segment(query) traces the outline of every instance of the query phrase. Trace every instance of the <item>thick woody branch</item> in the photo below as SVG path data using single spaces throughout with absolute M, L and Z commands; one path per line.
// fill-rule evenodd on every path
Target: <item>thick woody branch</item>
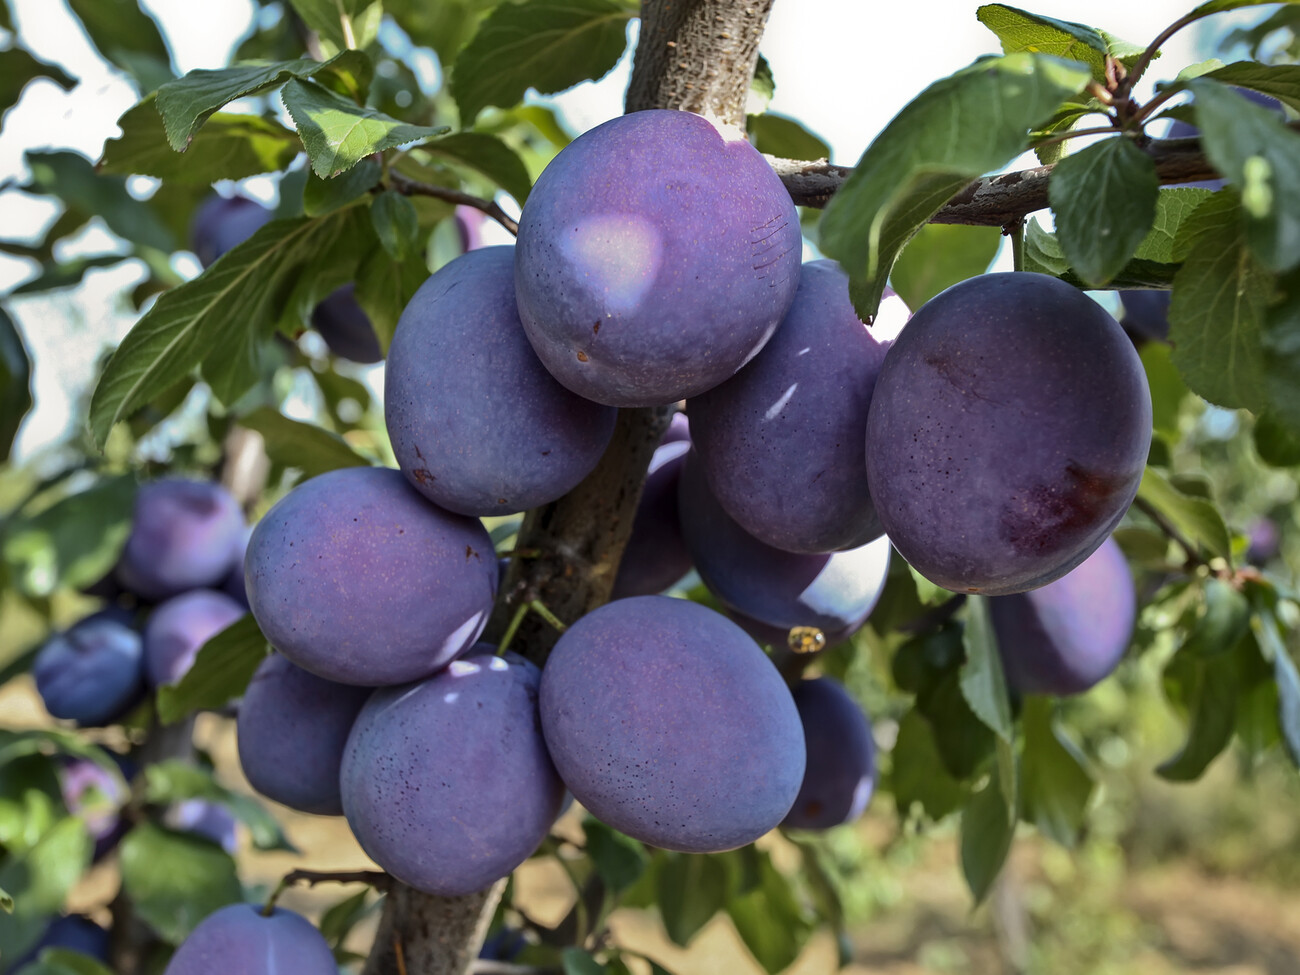
M 932 223 L 1001 227 L 1048 206 L 1048 186 L 1053 166 L 1049 165 L 976 179 L 954 197 L 930 219 Z M 798 205 L 822 209 L 853 172 L 853 168 L 833 165 L 826 160 L 801 161 L 768 156 L 768 161 Z M 1150 140 L 1143 149 L 1153 160 L 1161 184 L 1174 184 L 1219 178 L 1220 174 L 1201 153 L 1198 139 Z
M 657 108 L 677 109 L 714 117 L 743 129 L 745 124 L 745 106 L 758 55 L 758 47 L 774 0 L 750 0 L 746 3 L 724 0 L 676 0 L 672 2 L 646 2 L 642 4 L 640 34 L 625 104 L 626 112 Z

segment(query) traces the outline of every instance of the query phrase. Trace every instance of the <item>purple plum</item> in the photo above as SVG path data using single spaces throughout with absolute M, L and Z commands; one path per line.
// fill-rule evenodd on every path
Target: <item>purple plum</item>
M 701 604 L 659 595 L 612 601 L 581 618 L 560 637 L 543 671 L 539 709 L 547 747 L 569 791 L 597 818 L 632 837 L 661 848 L 686 852 L 720 852 L 750 843 L 780 823 L 796 799 L 805 770 L 805 741 L 791 693 L 767 655 L 735 624 Z
M 128 784 L 135 771 L 132 763 L 114 751 L 103 749 L 104 753 L 118 766 L 120 777 L 112 774 L 96 761 L 81 757 L 65 757 L 60 761 L 57 771 L 61 794 L 69 813 L 81 819 L 94 843 L 94 860 L 98 861 L 116 846 L 130 825 L 121 818 L 121 810 L 130 798 Z
M 1247 530 L 1248 546 L 1245 555 L 1247 561 L 1256 565 L 1262 565 L 1270 561 L 1278 555 L 1281 549 L 1281 532 L 1276 521 L 1270 518 L 1262 517 L 1253 521 Z
M 318 304 L 312 314 L 312 325 L 335 355 L 358 363 L 367 364 L 379 362 L 384 356 L 372 323 L 355 298 L 355 284 L 348 283 L 335 290 Z
M 1061 280 L 1034 272 L 991 273 L 960 282 L 929 301 L 915 314 L 887 354 L 875 388 L 867 429 L 868 478 L 878 515 L 897 551 L 928 580 L 953 591 L 1004 595 L 1043 586 L 1071 571 L 1102 543 L 1133 502 L 1144 469 L 1152 434 L 1152 405 L 1145 372 L 1136 351 L 1116 321 L 1097 303 Z
M 195 589 L 168 600 L 157 607 L 150 616 L 144 630 L 144 659 L 146 681 L 153 687 L 176 683 L 190 669 L 199 651 L 208 640 L 245 615 L 245 608 L 225 593 L 207 589 Z
M 191 225 L 192 248 L 205 269 L 228 251 L 242 243 L 273 218 L 273 211 L 243 196 L 226 197 L 214 195 L 205 200 L 197 209 Z
M 166 825 L 173 829 L 203 837 L 222 847 L 228 853 L 233 855 L 237 848 L 237 821 L 230 809 L 220 803 L 202 799 L 188 799 L 176 803 L 169 807 L 163 818 Z
M 861 627 L 883 593 L 890 557 L 890 540 L 882 537 L 849 551 L 826 554 L 799 554 L 773 548 L 747 533 L 725 512 L 708 487 L 695 450 L 688 457 L 680 478 L 680 522 L 682 535 L 700 578 L 725 606 L 746 617 L 784 632 L 797 625 L 822 629 L 829 644 L 841 641 Z
M 88 956 L 104 964 L 109 963 L 110 933 L 90 918 L 82 915 L 64 915 L 51 921 L 34 947 L 3 968 L 4 975 L 16 975 L 26 966 L 37 959 L 41 952 L 48 948 L 61 948 Z
M 730 377 L 762 348 L 783 317 L 796 291 L 802 248 L 799 220 L 789 195 L 764 158 L 741 137 L 729 138 L 705 118 L 680 111 L 650 110 L 617 117 L 583 134 L 560 152 L 542 173 L 522 210 L 516 249 L 516 286 L 520 318 L 540 359 L 562 384 L 590 400 L 617 406 L 663 405 L 697 395 Z
M 344 814 L 361 847 L 388 872 L 415 889 L 443 896 L 457 896 L 484 889 L 513 871 L 538 847 L 558 815 L 564 790 L 543 742 L 537 711 L 539 669 L 513 652 L 495 657 L 490 646 L 481 646 L 420 683 L 377 690 L 361 710 L 345 748 L 340 777 Z
M 869 327 L 860 322 L 849 298 L 848 277 L 832 260 L 804 264 L 795 298 L 779 329 L 760 353 L 734 377 L 690 401 L 693 439 L 709 485 L 722 508 L 749 533 L 772 547 L 794 552 L 818 553 L 857 548 L 883 533 L 867 487 L 865 433 L 874 384 L 888 348 L 907 318 L 906 306 L 890 291 L 874 324 Z
M 32 670 L 37 690 L 52 717 L 72 720 L 83 726 L 98 726 L 116 721 L 138 703 L 144 694 L 143 642 L 140 634 L 111 611 L 91 616 L 49 639 L 36 656 Z
M 219 585 L 236 561 L 245 530 L 244 517 L 235 499 L 219 483 L 169 478 L 142 484 L 135 499 L 132 527 L 117 567 L 118 580 L 126 589 L 149 601 L 158 601 L 191 589 Z
M 873 793 L 876 773 L 875 748 L 869 720 L 859 705 L 841 684 L 828 677 L 802 681 L 792 692 L 803 727 L 807 749 L 807 767 L 799 794 L 783 826 L 800 829 L 823 830 L 855 821 L 862 815 Z
M 1121 549 L 1110 537 L 1082 563 L 1060 579 L 1030 592 L 993 598 L 989 601 L 992 619 L 1008 686 L 1019 693 L 1063 695 L 1082 693 L 1110 674 L 1117 666 L 1131 639 L 1136 617 L 1136 597 L 1133 579 Z
M 491 540 L 481 522 L 445 511 L 427 501 L 411 488 L 399 470 L 355 467 L 330 471 L 300 484 L 274 505 L 254 528 L 245 561 L 247 589 L 254 616 L 272 645 L 300 667 L 332 681 L 369 686 L 405 683 L 431 674 L 470 647 L 485 625 L 496 593 L 498 566 Z
M 514 297 L 514 248 L 504 246 L 479 249 L 452 260 L 424 283 L 402 313 L 391 346 L 385 372 L 385 419 L 397 461 L 414 488 L 441 507 L 465 515 L 507 515 L 553 501 L 568 492 L 594 468 L 612 437 L 617 411 L 582 398 L 560 385 L 541 364 L 522 330 Z
M 339 789 L 339 773 L 343 750 L 356 717 L 372 689 L 328 681 L 296 666 L 281 654 L 272 654 L 259 665 L 241 701 L 237 723 L 239 757 L 245 775 L 257 792 L 300 811 L 324 815 L 342 815 L 343 809 Z
M 611 599 L 662 593 L 690 571 L 691 559 L 682 536 L 679 521 L 678 487 L 679 475 L 690 447 L 689 432 L 682 440 L 679 435 L 686 424 L 683 415 L 677 414 L 652 458 L 643 490 L 634 518 L 631 533 L 614 582 Z
M 311 923 L 295 912 L 277 906 L 268 917 L 256 905 L 235 904 L 221 908 L 204 919 L 180 946 L 167 965 L 164 975 L 285 975 L 337 975 L 338 967 L 327 942 Z
M 1120 324 L 1131 333 L 1148 340 L 1167 341 L 1169 330 L 1168 312 L 1171 300 L 1171 292 L 1160 290 L 1124 290 L 1119 292 L 1122 309 Z
M 454 216 L 462 252 L 468 252 L 484 246 L 482 238 L 482 227 L 486 218 L 483 212 L 479 209 L 462 204 L 455 207 Z

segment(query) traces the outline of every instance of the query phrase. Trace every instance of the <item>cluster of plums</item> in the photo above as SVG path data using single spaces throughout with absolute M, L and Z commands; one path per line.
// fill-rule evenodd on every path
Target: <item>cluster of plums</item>
M 836 642 L 861 627 L 884 589 L 892 546 L 922 575 L 953 592 L 990 594 L 1010 686 L 1020 692 L 1076 693 L 1112 669 L 1126 646 L 1135 611 L 1132 579 L 1109 534 L 1132 502 L 1148 451 L 1152 409 L 1141 364 L 1119 325 L 1092 300 L 1054 278 L 1030 274 L 985 275 L 948 289 L 909 318 L 895 297 L 869 327 L 854 314 L 845 274 L 831 262 L 803 263 L 799 218 L 783 186 L 752 146 L 687 113 L 646 111 L 611 120 L 577 139 L 545 169 L 523 209 L 516 246 L 471 250 L 430 277 L 405 310 L 388 351 L 385 418 L 400 471 L 357 467 L 316 476 L 285 495 L 254 527 L 244 564 L 249 607 L 276 651 L 260 667 L 239 707 L 239 757 L 258 791 L 303 811 L 343 814 L 366 853 L 402 882 L 442 896 L 473 892 L 510 873 L 547 835 L 567 791 L 603 822 L 656 847 L 695 853 L 735 849 L 779 825 L 822 829 L 860 816 L 873 788 L 874 751 L 868 719 L 843 688 L 825 677 L 788 687 L 757 641 L 783 643 L 793 631 Z M 562 497 L 591 471 L 610 442 L 617 409 L 681 402 L 690 421 L 676 421 L 656 453 L 611 602 L 569 625 L 543 668 L 478 642 L 498 591 L 498 562 L 481 517 L 515 513 Z M 298 922 L 238 905 L 212 915 L 176 953 L 170 975 L 230 971 L 229 945 L 285 941 L 301 972 L 334 971 L 326 951 L 310 962 Z M 660 594 L 693 567 L 730 616 Z

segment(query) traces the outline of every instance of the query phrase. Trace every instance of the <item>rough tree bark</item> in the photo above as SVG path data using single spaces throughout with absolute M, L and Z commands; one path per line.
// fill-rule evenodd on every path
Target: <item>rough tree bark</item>
M 673 413 L 672 408 L 621 410 L 613 439 L 595 471 L 566 497 L 528 513 L 516 546 L 537 556 L 513 559 L 485 637 L 498 640 L 520 603 L 538 598 L 566 624 L 606 602 L 627 540 L 651 456 Z M 625 106 L 628 112 L 651 108 L 683 109 L 708 114 L 743 129 L 745 102 L 772 0 L 643 0 L 640 37 Z M 365 975 L 463 975 L 471 966 L 504 885 L 464 898 L 435 898 L 395 883 L 386 903 Z M 558 634 L 535 614 L 526 616 L 510 647 L 542 664 Z

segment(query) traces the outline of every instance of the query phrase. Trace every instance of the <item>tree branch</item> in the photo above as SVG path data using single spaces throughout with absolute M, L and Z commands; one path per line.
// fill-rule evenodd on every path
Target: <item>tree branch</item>
M 1049 165 L 976 179 L 954 197 L 931 218 L 931 223 L 1000 227 L 1048 206 L 1047 189 L 1053 166 Z M 798 205 L 822 209 L 852 173 L 853 168 L 833 165 L 825 159 L 812 162 L 769 157 L 768 161 Z M 1219 178 L 1220 174 L 1201 153 L 1198 138 L 1167 140 L 1150 140 L 1143 149 L 1153 160 L 1159 180 L 1164 185 Z
M 472 207 L 492 218 L 512 234 L 518 235 L 518 223 L 506 214 L 495 201 L 483 199 L 452 188 L 421 182 L 408 177 L 395 170 L 390 170 L 388 177 L 391 188 L 404 195 L 416 195 L 432 197 L 456 204 Z

